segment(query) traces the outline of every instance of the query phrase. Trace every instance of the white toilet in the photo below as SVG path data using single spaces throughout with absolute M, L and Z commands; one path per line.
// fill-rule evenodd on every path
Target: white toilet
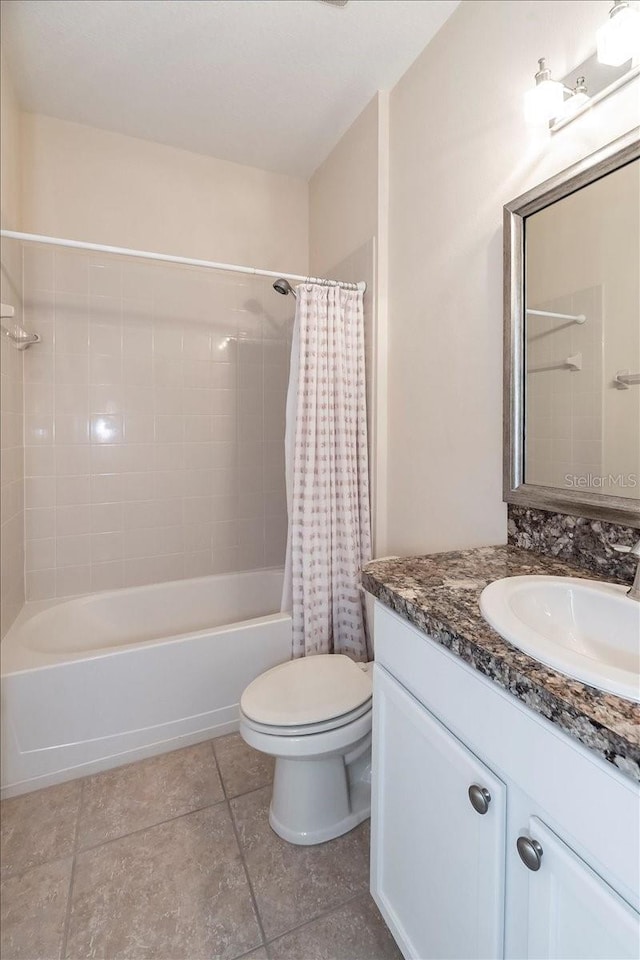
M 290 843 L 306 845 L 327 841 L 352 829 L 370 815 L 371 734 L 372 716 L 372 664 L 357 664 L 346 656 L 333 654 L 310 656 L 290 661 L 268 670 L 246 688 L 240 702 L 240 734 L 249 745 L 276 758 L 274 781 L 269 820 L 275 832 Z

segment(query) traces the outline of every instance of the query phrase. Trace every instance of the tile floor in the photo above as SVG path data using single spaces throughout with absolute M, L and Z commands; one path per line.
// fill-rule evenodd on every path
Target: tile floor
M 294 847 L 273 834 L 267 820 L 273 764 L 235 734 L 2 802 L 1 960 L 53 960 L 58 958 L 108 960 L 235 960 L 402 960 L 368 893 L 368 822 L 332 842 L 312 847 Z

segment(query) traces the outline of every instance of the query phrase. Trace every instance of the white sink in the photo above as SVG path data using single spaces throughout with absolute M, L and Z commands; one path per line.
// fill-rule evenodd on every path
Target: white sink
M 520 576 L 498 580 L 485 587 L 480 598 L 480 608 L 484 618 L 501 636 L 530 656 L 570 677 L 616 695 L 640 702 L 640 604 L 626 596 L 627 586 L 569 577 L 537 576 Z

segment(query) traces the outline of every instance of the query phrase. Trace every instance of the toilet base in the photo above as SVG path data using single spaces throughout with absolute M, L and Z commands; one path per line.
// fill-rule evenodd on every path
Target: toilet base
M 363 810 L 351 814 L 339 823 L 316 832 L 302 835 L 289 830 L 277 821 L 271 808 L 269 812 L 269 823 L 274 832 L 286 841 L 295 845 L 311 845 L 318 844 L 332 840 L 352 830 L 362 822 L 370 817 L 370 802 Z
M 369 734 L 348 757 L 342 755 L 310 760 L 277 757 L 276 762 L 272 797 L 269 814 L 269 822 L 273 830 L 286 841 L 298 845 L 311 845 L 326 842 L 350 831 L 370 816 L 371 792 L 371 739 Z

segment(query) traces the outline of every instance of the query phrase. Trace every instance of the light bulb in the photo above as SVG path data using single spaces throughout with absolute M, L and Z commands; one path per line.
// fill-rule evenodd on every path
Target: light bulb
M 597 30 L 597 51 L 598 59 L 601 63 L 612 66 L 619 66 L 640 54 L 640 12 L 629 5 L 628 0 L 617 0 L 609 13 L 609 19 Z
M 525 94 L 525 117 L 528 123 L 544 123 L 558 116 L 561 112 L 564 99 L 564 89 L 563 84 L 551 79 L 551 71 L 547 68 L 545 58 L 540 58 L 539 63 L 539 71 L 535 74 L 536 86 Z

